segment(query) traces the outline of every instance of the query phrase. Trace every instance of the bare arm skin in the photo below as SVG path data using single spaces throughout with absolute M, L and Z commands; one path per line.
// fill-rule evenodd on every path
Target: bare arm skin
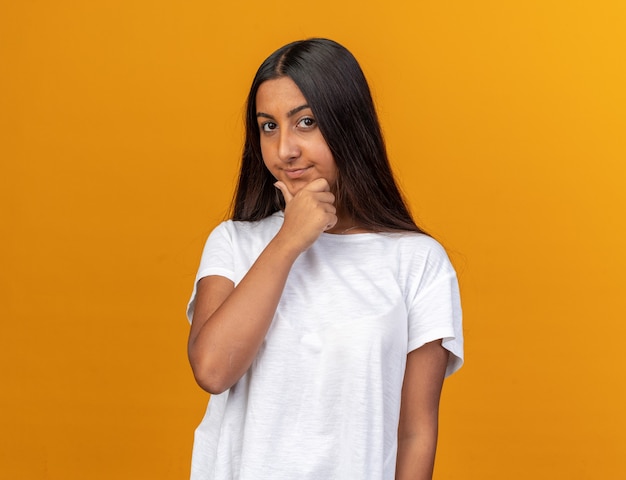
M 449 352 L 442 347 L 441 340 L 428 343 L 408 354 L 401 400 L 401 407 L 398 432 L 398 448 L 396 470 L 396 480 L 432 480 L 436 448 L 437 444 L 439 403 Z
M 253 361 L 271 323 L 292 265 L 300 254 L 313 244 L 323 231 L 335 225 L 337 221 L 333 195 L 326 180 L 320 177 L 310 183 L 293 196 L 281 182 L 276 183 L 286 199 L 285 218 L 283 225 L 235 289 L 234 283 L 224 277 L 210 276 L 200 280 L 197 287 L 196 301 L 188 343 L 189 360 L 197 383 L 209 393 L 218 394 L 228 389 L 243 376 Z

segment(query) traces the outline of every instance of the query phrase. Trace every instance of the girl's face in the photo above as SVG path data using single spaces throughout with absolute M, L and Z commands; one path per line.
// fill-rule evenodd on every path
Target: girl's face
M 337 169 L 333 156 L 318 127 L 317 122 L 306 100 L 297 86 L 288 76 L 267 81 L 260 85 L 256 97 L 256 112 L 260 133 L 260 142 L 263 159 L 266 166 L 275 178 L 285 183 L 293 196 L 308 183 L 318 178 L 326 178 L 332 190 L 337 178 Z

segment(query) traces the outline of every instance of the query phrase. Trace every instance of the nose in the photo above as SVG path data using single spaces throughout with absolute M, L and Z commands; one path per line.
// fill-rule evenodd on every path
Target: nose
M 278 147 L 278 156 L 283 162 L 290 163 L 299 157 L 301 153 L 297 137 L 294 132 L 293 132 L 288 129 L 282 129 L 280 132 Z

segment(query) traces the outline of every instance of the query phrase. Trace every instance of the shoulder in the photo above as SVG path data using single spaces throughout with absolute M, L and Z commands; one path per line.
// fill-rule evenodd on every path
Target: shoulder
M 398 242 L 413 250 L 424 251 L 445 252 L 441 244 L 435 239 L 427 234 L 411 232 L 400 232 L 402 233 L 392 234 L 398 237 Z
M 394 245 L 397 250 L 398 254 L 402 256 L 403 260 L 407 260 L 411 259 L 429 264 L 438 264 L 442 262 L 449 262 L 447 253 L 443 246 L 434 238 L 426 234 L 410 232 L 400 232 L 402 233 L 380 234 L 390 246 Z
M 220 255 L 226 252 L 231 252 L 237 256 L 258 255 L 262 250 L 276 234 L 280 228 L 283 222 L 282 211 L 258 221 L 247 221 L 227 220 L 217 225 L 209 235 L 205 245 L 204 252 Z
M 395 234 L 397 245 L 395 250 L 397 256 L 399 277 L 417 286 L 421 289 L 431 284 L 456 277 L 456 272 L 445 249 L 439 241 L 425 234 L 412 233 Z
M 277 212 L 259 221 L 225 220 L 216 226 L 210 235 L 225 235 L 231 237 L 246 237 L 250 235 L 258 235 L 264 232 L 275 232 L 282 224 L 284 219 L 283 212 Z

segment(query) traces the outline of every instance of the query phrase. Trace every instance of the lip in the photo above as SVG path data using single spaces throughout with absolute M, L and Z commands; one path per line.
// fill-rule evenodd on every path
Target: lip
M 301 168 L 295 169 L 293 168 L 289 169 L 285 169 L 283 170 L 286 176 L 291 179 L 295 179 L 299 178 L 305 174 L 311 167 L 303 167 L 305 168 Z

